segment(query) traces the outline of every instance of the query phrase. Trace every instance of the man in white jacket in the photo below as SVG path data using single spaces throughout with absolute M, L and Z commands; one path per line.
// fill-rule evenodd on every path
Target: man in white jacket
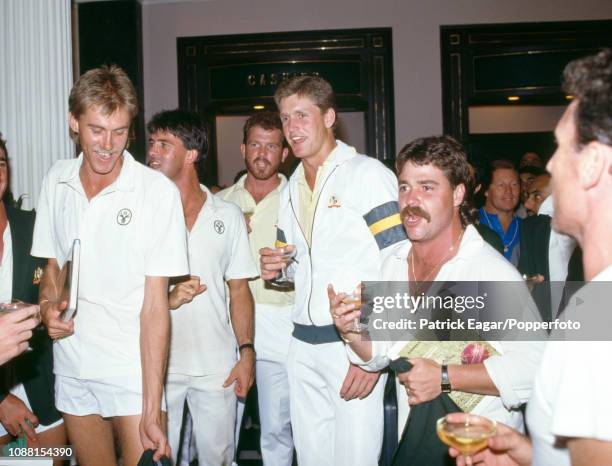
M 351 291 L 363 280 L 380 280 L 383 260 L 392 245 L 406 238 L 398 216 L 397 187 L 393 174 L 378 161 L 357 153 L 354 148 L 334 139 L 333 128 L 336 122 L 335 99 L 331 85 L 319 77 L 301 76 L 280 83 L 275 95 L 285 136 L 295 155 L 302 162 L 281 194 L 277 234 L 277 241 L 295 248 L 298 253 L 292 266 L 295 272 L 295 306 L 293 314 L 294 329 L 287 362 L 290 390 L 291 417 L 298 462 L 304 466 L 327 464 L 342 466 L 377 465 L 382 442 L 384 380 L 375 373 L 369 373 L 350 363 L 330 316 L 326 287 L 331 282 L 341 291 Z M 282 267 L 281 251 L 265 247 L 261 251 L 262 277 L 267 280 L 274 278 Z

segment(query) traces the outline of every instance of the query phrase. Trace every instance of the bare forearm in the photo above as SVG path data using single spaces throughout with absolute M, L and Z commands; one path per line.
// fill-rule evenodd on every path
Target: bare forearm
M 588 438 L 570 438 L 567 442 L 573 466 L 607 465 L 608 466 L 612 465 L 612 442 L 599 440 Z
M 228 283 L 230 291 L 230 316 L 233 329 L 239 346 L 245 343 L 252 343 L 254 340 L 254 302 L 248 285 L 248 281 L 245 279 L 243 280 L 230 280 Z
M 143 387 L 143 415 L 160 416 L 161 400 L 168 354 L 170 335 L 170 318 L 167 297 L 167 279 L 146 277 L 145 297 L 140 319 L 140 341 Z
M 453 390 L 486 395 L 499 396 L 499 392 L 489 375 L 483 363 L 479 364 L 448 365 L 449 379 Z
M 44 271 L 39 287 L 39 302 L 47 301 L 54 302 L 58 302 L 61 297 L 61 291 L 58 284 L 60 273 L 58 265 L 55 259 L 49 259 Z

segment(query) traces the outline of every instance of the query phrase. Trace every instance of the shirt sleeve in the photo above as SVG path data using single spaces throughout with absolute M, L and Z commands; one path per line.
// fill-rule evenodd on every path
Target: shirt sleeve
M 34 228 L 31 255 L 35 257 L 50 258 L 57 258 L 57 254 L 54 246 L 55 244 L 53 221 L 53 209 L 49 186 L 50 186 L 49 173 L 44 179 L 42 185 L 37 206 L 37 213 Z
M 147 215 L 145 243 L 145 276 L 169 277 L 187 275 L 189 271 L 187 249 L 187 234 L 179 192 L 167 179 L 160 179 L 150 187 L 147 202 Z
M 391 345 L 391 341 L 372 341 L 372 358 L 368 361 L 362 360 L 353 350 L 349 344 L 346 344 L 346 349 L 348 357 L 351 363 L 360 366 L 362 369 L 373 372 L 377 372 L 387 367 L 390 361 L 387 355 L 387 352 Z
M 366 186 L 361 204 L 363 218 L 383 255 L 385 257 L 389 247 L 407 238 L 400 216 L 399 210 L 397 180 L 394 174 L 379 162 L 368 160 L 366 167 L 361 167 L 364 171 L 363 186 Z
M 225 280 L 249 278 L 257 277 L 259 274 L 258 270 L 253 260 L 249 242 L 247 229 L 244 217 L 237 205 L 231 204 L 231 215 L 227 218 L 233 222 L 230 255 L 229 263 L 224 275 Z
M 502 354 L 489 357 L 484 361 L 484 365 L 489 375 L 500 394 L 501 401 L 507 409 L 516 409 L 523 403 L 527 402 L 531 396 L 534 380 L 534 376 L 540 363 L 545 343 L 544 341 L 523 341 L 519 342 L 501 342 Z
M 555 387 L 556 398 L 552 404 L 552 420 L 551 429 L 553 434 L 559 437 L 589 438 L 605 441 L 612 441 L 612 405 L 609 399 L 609 391 L 612 384 L 612 373 L 609 369 L 609 356 L 612 352 L 612 341 L 560 341 L 550 343 L 546 350 L 545 361 L 548 370 L 558 371 L 559 377 Z

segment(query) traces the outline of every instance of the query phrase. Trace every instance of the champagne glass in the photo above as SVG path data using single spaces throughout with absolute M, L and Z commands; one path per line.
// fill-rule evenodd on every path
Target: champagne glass
M 481 416 L 469 414 L 465 416 L 461 422 L 447 420 L 447 416 L 438 419 L 436 426 L 438 436 L 442 442 L 458 450 L 464 457 L 468 466 L 472 466 L 472 455 L 487 447 L 489 437 L 495 435 L 497 429 L 497 425 L 495 421 Z
M 281 288 L 289 288 L 293 287 L 293 273 L 288 272 L 289 265 L 295 260 L 296 253 L 296 249 L 294 245 L 288 245 L 277 240 L 274 247 L 282 253 L 281 258 L 285 265 L 274 279 L 270 280 L 270 283 L 276 287 Z

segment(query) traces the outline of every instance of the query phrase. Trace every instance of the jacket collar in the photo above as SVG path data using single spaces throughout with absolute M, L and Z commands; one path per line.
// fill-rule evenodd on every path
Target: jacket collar
M 326 177 L 330 174 L 333 169 L 356 156 L 357 153 L 354 147 L 349 146 L 340 140 L 336 140 L 336 146 L 330 153 L 322 165 L 322 172 L 321 176 Z M 292 183 L 297 183 L 298 179 L 304 176 L 304 168 L 301 162 L 291 177 Z

